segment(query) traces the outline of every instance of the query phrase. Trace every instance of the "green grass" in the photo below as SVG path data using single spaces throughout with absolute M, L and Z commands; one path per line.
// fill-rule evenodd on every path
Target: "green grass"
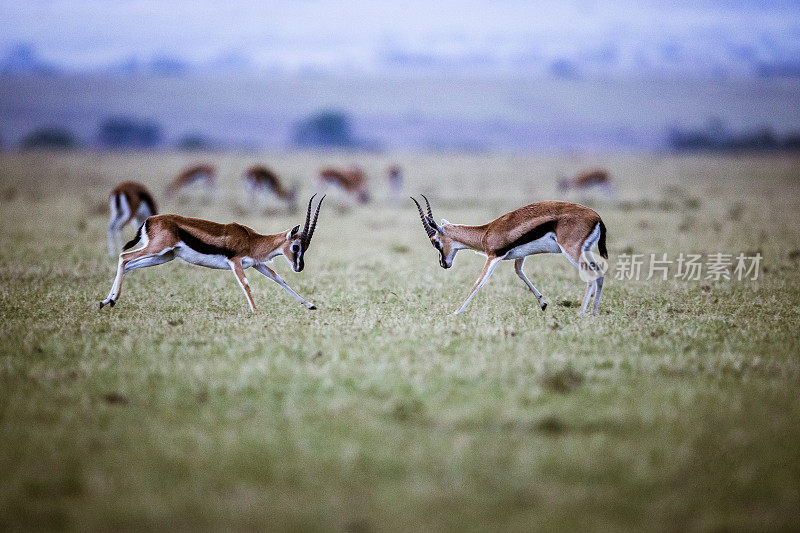
M 544 314 L 508 264 L 502 264 L 462 316 L 452 316 L 481 270 L 483 258 L 463 251 L 448 272 L 440 268 L 411 203 L 347 209 L 335 194 L 326 202 L 302 274 L 293 274 L 281 257 L 275 267 L 291 286 L 320 309 L 307 312 L 275 284 L 248 269 L 258 311 L 252 315 L 232 274 L 173 263 L 128 274 L 117 307 L 97 310 L 113 279 L 116 264 L 105 255 L 106 194 L 117 180 L 138 178 L 160 194 L 167 179 L 192 157 L 175 155 L 5 154 L 0 165 L 0 528 L 96 529 L 149 527 L 336 530 L 629 529 L 797 529 L 800 504 L 800 289 L 797 282 L 800 241 L 799 159 L 775 157 L 690 158 L 635 156 L 601 157 L 617 178 L 620 201 L 591 200 L 608 225 L 612 266 L 619 253 L 762 252 L 764 270 L 756 282 L 607 281 L 599 318 L 576 317 L 583 284 L 564 258 L 530 257 L 525 270 L 551 305 Z M 410 191 L 430 193 L 436 217 L 479 224 L 527 202 L 555 197 L 555 171 L 593 163 L 589 158 L 391 155 L 405 166 Z M 278 232 L 301 222 L 302 214 L 258 216 L 241 210 L 239 172 L 260 159 L 312 190 L 314 170 L 324 163 L 349 161 L 341 154 L 212 155 L 221 166 L 224 195 L 218 205 L 171 204 L 163 210 L 245 223 L 265 232 Z M 362 156 L 378 199 L 385 193 L 379 176 L 389 156 Z

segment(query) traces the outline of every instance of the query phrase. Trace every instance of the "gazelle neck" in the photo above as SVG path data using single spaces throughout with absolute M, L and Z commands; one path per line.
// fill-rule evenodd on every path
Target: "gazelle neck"
M 256 238 L 256 242 L 253 246 L 253 254 L 260 260 L 266 260 L 275 256 L 276 252 L 280 252 L 282 246 L 286 238 L 286 232 L 270 235 L 263 235 L 259 234 Z
M 486 231 L 486 226 L 472 226 L 457 224 L 448 224 L 442 227 L 445 234 L 456 244 L 463 248 L 468 248 L 480 252 L 485 252 L 483 242 L 483 238 Z

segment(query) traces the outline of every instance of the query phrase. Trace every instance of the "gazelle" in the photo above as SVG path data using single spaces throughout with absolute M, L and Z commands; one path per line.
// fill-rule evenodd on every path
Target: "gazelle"
M 389 190 L 389 198 L 394 203 L 398 203 L 403 189 L 403 175 L 401 167 L 395 164 L 390 166 L 387 171 L 388 177 L 387 175 Z
M 165 195 L 167 199 L 171 199 L 182 190 L 188 187 L 198 184 L 202 184 L 208 192 L 213 194 L 215 187 L 216 166 L 209 164 L 196 164 L 188 167 L 181 171 L 167 187 Z
M 564 193 L 571 189 L 575 190 L 584 191 L 593 188 L 601 188 L 608 197 L 614 197 L 614 192 L 611 177 L 607 170 L 599 168 L 594 168 L 581 171 L 572 178 L 560 178 L 558 185 L 559 191 Z
M 520 208 L 504 215 L 487 224 L 476 226 L 452 224 L 443 218 L 440 225 L 435 222 L 428 199 L 423 194 L 427 207 L 426 215 L 416 199 L 412 198 L 418 209 L 425 230 L 431 242 L 440 254 L 440 265 L 445 269 L 450 268 L 457 252 L 462 249 L 470 249 L 487 257 L 483 271 L 465 301 L 454 314 L 460 314 L 477 292 L 488 280 L 498 263 L 503 260 L 515 260 L 515 271 L 536 297 L 542 310 L 547 306 L 542 295 L 524 274 L 523 265 L 526 256 L 541 253 L 562 253 L 588 278 L 583 303 L 579 314 L 585 314 L 590 298 L 594 295 L 593 314 L 597 315 L 604 278 L 602 270 L 593 258 L 591 250 L 596 243 L 602 257 L 607 258 L 605 225 L 598 214 L 590 208 L 574 203 L 548 201 L 535 203 Z
M 338 187 L 355 199 L 358 203 L 363 204 L 369 202 L 370 196 L 366 187 L 366 180 L 363 171 L 359 168 L 354 166 L 348 169 L 342 170 L 330 167 L 324 168 L 319 172 L 319 186 L 320 190 L 324 190 L 330 185 L 334 185 Z
M 125 250 L 140 245 L 134 250 L 120 253 L 116 277 L 107 298 L 100 302 L 100 308 L 107 304 L 113 307 L 120 295 L 123 274 L 133 269 L 158 265 L 179 258 L 186 262 L 211 268 L 232 270 L 247 299 L 251 312 L 256 310 L 251 294 L 249 282 L 243 270 L 252 267 L 277 283 L 308 309 L 317 309 L 314 305 L 303 298 L 290 288 L 282 278 L 264 263 L 279 255 L 283 255 L 294 271 L 299 273 L 304 267 L 304 256 L 310 244 L 323 198 L 319 201 L 312 222 L 311 217 L 313 195 L 309 202 L 305 223 L 302 232 L 299 225 L 287 231 L 272 235 L 263 235 L 246 226 L 234 223 L 221 224 L 205 220 L 172 215 L 159 215 L 148 218 L 139 229 L 135 238 L 125 245 Z
M 144 185 L 131 181 L 126 181 L 116 186 L 112 191 L 109 199 L 110 217 L 108 229 L 108 255 L 113 258 L 122 245 L 121 237 L 122 231 L 134 218 L 137 222 L 137 226 L 142 224 L 147 217 L 157 214 L 156 203 L 152 195 Z
M 284 203 L 292 211 L 297 210 L 296 201 L 297 183 L 290 190 L 285 187 L 275 172 L 265 166 L 255 165 L 248 169 L 244 175 L 245 184 L 246 190 L 251 199 L 255 201 L 255 196 L 264 193 L 272 194 Z

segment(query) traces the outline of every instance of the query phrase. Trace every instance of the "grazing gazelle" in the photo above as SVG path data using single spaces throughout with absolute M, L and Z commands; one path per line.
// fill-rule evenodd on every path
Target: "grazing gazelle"
M 482 273 L 464 302 L 454 314 L 460 314 L 476 293 L 486 282 L 499 262 L 503 260 L 515 260 L 515 271 L 536 297 L 542 310 L 547 306 L 541 294 L 528 279 L 523 270 L 525 256 L 542 253 L 562 253 L 579 269 L 587 280 L 586 290 L 580 314 L 584 314 L 591 298 L 594 293 L 593 314 L 597 315 L 604 278 L 602 270 L 592 256 L 591 249 L 597 243 L 601 257 L 607 258 L 605 225 L 598 214 L 590 208 L 574 203 L 547 201 L 530 204 L 506 214 L 485 225 L 473 226 L 452 224 L 443 219 L 440 225 L 435 222 L 429 202 L 423 194 L 427 205 L 427 216 L 416 199 L 412 198 L 418 209 L 425 231 L 440 255 L 440 265 L 445 269 L 450 268 L 457 251 L 468 248 L 488 257 Z
M 215 187 L 215 183 L 216 167 L 211 164 L 196 164 L 188 167 L 181 171 L 167 187 L 165 195 L 167 199 L 171 199 L 182 190 L 193 185 L 202 184 L 208 193 L 213 194 Z
M 108 229 L 108 248 L 109 256 L 113 258 L 122 244 L 121 238 L 122 230 L 135 218 L 138 227 L 147 217 L 157 214 L 157 208 L 154 198 L 144 185 L 131 181 L 126 181 L 116 186 L 112 191 L 109 198 L 110 218 Z
M 338 187 L 361 204 L 369 203 L 370 197 L 366 185 L 366 180 L 363 171 L 358 167 L 354 166 L 348 169 L 342 170 L 330 167 L 323 168 L 319 174 L 319 189 L 324 190 L 330 185 L 334 185 Z
M 403 176 L 401 166 L 394 164 L 389 167 L 387 173 L 388 173 L 389 199 L 394 203 L 398 203 L 403 189 Z
M 100 302 L 100 308 L 107 304 L 113 307 L 120 295 L 123 274 L 133 269 L 158 265 L 179 258 L 186 262 L 211 268 L 232 270 L 246 297 L 251 310 L 256 311 L 244 269 L 252 267 L 277 283 L 308 309 L 317 309 L 314 305 L 304 299 L 288 286 L 284 280 L 264 263 L 279 255 L 283 255 L 294 271 L 299 273 L 304 267 L 304 254 L 308 249 L 316 224 L 323 197 L 318 204 L 312 222 L 311 217 L 313 195 L 309 203 L 304 227 L 301 232 L 299 225 L 287 231 L 272 235 L 262 235 L 250 228 L 236 223 L 221 224 L 205 220 L 172 215 L 159 215 L 148 218 L 139 229 L 136 237 L 125 246 L 126 250 L 140 244 L 138 248 L 120 254 L 117 273 L 111 289 L 106 299 Z
M 572 189 L 574 190 L 583 191 L 593 188 L 598 188 L 604 191 L 607 196 L 614 197 L 614 192 L 611 177 L 607 170 L 599 168 L 595 168 L 581 171 L 572 178 L 560 178 L 558 185 L 559 191 L 564 193 Z
M 291 189 L 287 189 L 273 170 L 261 165 L 256 165 L 249 168 L 244 175 L 246 191 L 250 198 L 254 203 L 257 195 L 265 194 L 272 194 L 285 204 L 289 210 L 295 211 L 297 207 L 296 202 L 297 183 Z

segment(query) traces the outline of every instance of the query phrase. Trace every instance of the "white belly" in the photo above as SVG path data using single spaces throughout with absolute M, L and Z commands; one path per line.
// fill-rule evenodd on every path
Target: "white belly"
M 507 254 L 503 259 L 516 259 L 535 254 L 548 253 L 560 253 L 561 251 L 556 239 L 555 233 L 549 232 L 540 238 L 512 249 Z
M 182 241 L 175 248 L 176 256 L 188 263 L 202 266 L 210 268 L 223 269 L 231 269 L 227 258 L 222 255 L 212 255 L 202 254 L 184 244 Z

